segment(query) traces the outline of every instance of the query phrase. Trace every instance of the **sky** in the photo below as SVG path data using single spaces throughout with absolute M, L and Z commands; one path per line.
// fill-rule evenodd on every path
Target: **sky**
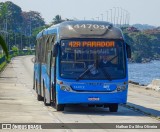
M 107 10 L 108 12 L 108 16 L 110 17 L 112 11 L 112 17 L 114 14 L 116 10 L 116 12 L 118 16 L 118 11 L 119 9 L 119 13 L 121 9 L 125 10 L 130 14 L 129 24 L 136 24 L 138 23 L 143 24 L 147 24 L 155 26 L 160 26 L 160 0 L 9 0 L 11 1 L 17 5 L 21 7 L 22 11 L 36 11 L 40 12 L 46 23 L 50 23 L 54 17 L 58 14 L 59 16 L 60 14 L 63 19 L 67 18 L 71 19 L 86 20 L 92 20 L 90 19 L 98 20 L 98 16 L 101 21 L 103 16 L 103 20 L 107 20 Z M 8 0 L 0 0 L 0 2 L 10 1 Z M 120 20 L 120 16 L 119 18 L 117 17 L 118 20 Z

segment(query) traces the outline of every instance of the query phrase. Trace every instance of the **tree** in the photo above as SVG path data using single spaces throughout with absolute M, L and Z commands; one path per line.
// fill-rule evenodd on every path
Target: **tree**
M 41 16 L 40 13 L 35 11 L 23 12 L 20 7 L 13 3 L 9 1 L 5 2 L 0 2 L 0 30 L 4 31 L 2 32 L 7 32 L 6 39 L 8 41 L 6 41 L 9 45 L 9 47 L 13 47 L 11 46 L 16 45 L 20 48 L 22 48 L 25 46 L 32 44 L 34 44 L 35 36 L 32 35 L 34 30 L 37 28 L 44 26 L 45 26 L 45 24 L 44 20 Z
M 5 53 L 8 59 L 8 54 L 9 56 L 8 51 L 8 50 L 5 42 L 2 36 L 0 36 L 0 45 Z
M 135 35 L 134 38 L 134 43 L 136 51 L 138 51 L 143 58 L 150 58 L 152 55 L 151 48 L 151 44 L 150 41 L 151 43 L 150 39 L 151 41 L 150 37 L 152 37 L 143 33 L 139 33 Z
M 4 3 L 0 3 L 1 8 L 0 9 L 0 22 L 4 25 L 3 28 L 8 31 L 9 30 L 13 30 L 15 32 L 20 32 L 20 26 L 22 22 L 22 14 L 21 16 L 22 11 L 20 7 L 9 1 L 8 1 Z
M 0 27 L 1 29 L 4 28 L 4 23 L 6 19 L 5 20 L 5 15 L 7 11 L 7 8 L 5 4 L 4 3 L 0 3 Z
M 19 48 L 18 47 L 14 45 L 12 48 L 13 54 L 13 56 L 17 56 L 19 53 Z
M 51 23 L 56 24 L 63 22 L 65 20 L 62 20 L 60 15 L 56 15 L 54 19 L 53 17 L 53 22 Z
M 34 11 L 31 11 L 27 12 L 22 12 L 23 22 L 23 26 L 21 26 L 25 28 L 23 28 L 23 32 L 25 32 L 25 34 L 30 36 L 31 35 L 33 30 L 36 28 L 38 28 L 45 25 L 44 19 L 42 18 L 39 12 Z

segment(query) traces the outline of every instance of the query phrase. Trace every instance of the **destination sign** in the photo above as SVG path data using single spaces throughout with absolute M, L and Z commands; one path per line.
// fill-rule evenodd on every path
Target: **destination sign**
M 75 48 L 84 47 L 93 47 L 91 48 L 96 47 L 97 47 L 101 48 L 106 47 L 110 48 L 115 47 L 115 42 L 113 41 L 70 41 L 69 43 L 69 47 Z

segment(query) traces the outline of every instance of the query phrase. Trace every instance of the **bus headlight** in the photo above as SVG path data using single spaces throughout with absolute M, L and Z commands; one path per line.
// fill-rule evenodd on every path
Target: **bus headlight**
M 117 87 L 117 91 L 122 91 L 126 90 L 126 85 L 118 85 Z
M 61 86 L 61 90 L 66 91 L 71 91 L 71 88 L 69 86 L 63 85 Z

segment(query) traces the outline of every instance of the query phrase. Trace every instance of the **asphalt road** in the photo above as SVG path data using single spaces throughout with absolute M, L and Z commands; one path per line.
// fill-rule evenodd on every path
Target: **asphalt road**
M 4 71 L 0 75 L 0 123 L 160 123 L 160 120 L 158 120 L 158 116 L 160 116 L 160 109 L 159 92 L 156 96 L 153 91 L 149 92 L 145 92 L 135 88 L 134 90 L 132 85 L 129 92 L 128 106 L 120 106 L 117 113 L 112 113 L 106 108 L 90 108 L 86 106 L 82 105 L 71 105 L 67 106 L 63 112 L 57 112 L 54 107 L 50 106 L 44 106 L 43 102 L 36 101 L 36 92 L 32 89 L 33 75 L 33 64 L 31 60 L 34 56 L 20 56 L 22 57 L 17 57 L 12 60 L 7 66 Z M 103 131 L 112 132 L 117 131 L 117 129 L 101 129 L 96 130 L 92 129 L 92 131 Z M 60 131 L 76 131 L 78 132 L 82 130 L 76 129 L 64 129 Z M 133 129 L 129 131 L 132 131 L 151 131 L 149 128 L 148 130 L 142 129 Z M 118 129 L 119 132 L 122 131 L 128 131 L 123 129 Z M 153 131 L 160 131 L 155 129 Z M 152 115 L 156 117 L 148 116 Z M 88 131 L 87 129 L 82 131 Z

